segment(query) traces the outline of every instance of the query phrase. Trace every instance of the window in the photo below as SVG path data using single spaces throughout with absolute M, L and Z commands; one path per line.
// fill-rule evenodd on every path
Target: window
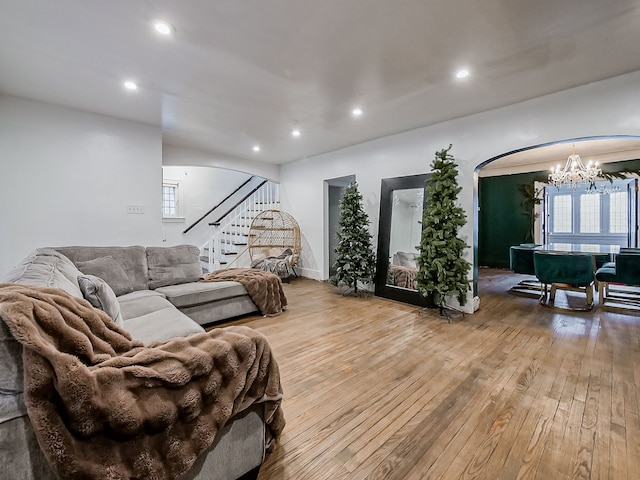
M 600 216 L 601 211 L 600 208 L 600 195 L 594 194 L 581 194 L 579 198 L 580 206 L 580 224 L 579 233 L 601 233 Z
M 177 218 L 182 217 L 180 195 L 180 185 L 179 181 L 163 180 L 162 197 L 162 206 L 163 218 Z
M 597 188 L 592 190 L 580 188 L 575 191 L 562 187 L 547 187 L 545 196 L 546 204 L 545 208 L 548 219 L 545 243 L 564 243 L 609 244 L 625 246 L 630 245 L 629 232 L 635 229 L 635 215 L 630 210 L 635 193 L 631 180 L 615 180 L 612 185 L 609 181 L 597 182 Z
M 570 233 L 572 230 L 572 199 L 571 195 L 556 195 L 553 200 L 552 231 L 555 232 L 559 232 Z
M 609 198 L 610 202 L 609 213 L 609 231 L 612 233 L 628 233 L 628 211 L 627 192 L 616 192 L 611 194 Z

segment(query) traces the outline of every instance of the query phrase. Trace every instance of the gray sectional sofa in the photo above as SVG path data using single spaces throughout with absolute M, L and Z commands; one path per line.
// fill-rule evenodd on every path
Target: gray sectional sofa
M 182 245 L 174 247 L 98 247 L 84 246 L 37 249 L 3 278 L 2 282 L 60 288 L 74 296 L 87 299 L 94 307 L 102 309 L 136 339 L 146 344 L 204 331 L 203 325 L 259 310 L 238 282 L 196 282 L 201 275 L 198 250 L 195 246 Z M 3 468 L 2 478 L 28 480 L 43 480 L 55 478 L 37 444 L 23 399 L 22 346 L 13 339 L 4 322 L 0 320 L 0 464 Z M 258 471 L 265 455 L 265 431 L 262 405 L 255 405 L 236 416 L 225 426 L 212 446 L 181 479 L 235 479 Z

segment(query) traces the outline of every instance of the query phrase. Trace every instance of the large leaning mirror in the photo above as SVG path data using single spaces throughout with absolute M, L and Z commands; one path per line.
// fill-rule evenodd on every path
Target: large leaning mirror
M 422 229 L 422 214 L 426 195 L 425 184 L 428 174 L 382 179 L 381 186 L 380 221 L 379 226 L 377 267 L 375 295 L 421 306 L 428 306 L 428 301 L 416 290 L 415 279 L 417 272 L 417 261 Z

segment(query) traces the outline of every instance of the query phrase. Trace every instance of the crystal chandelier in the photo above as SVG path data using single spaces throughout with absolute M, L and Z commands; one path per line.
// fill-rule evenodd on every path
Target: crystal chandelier
M 563 169 L 558 163 L 557 167 L 552 167 L 549 176 L 549 180 L 554 186 L 558 187 L 563 184 L 568 186 L 574 190 L 581 184 L 588 184 L 590 188 L 595 186 L 595 180 L 601 172 L 598 162 L 589 161 L 586 167 L 582 162 L 579 155 L 572 151 Z

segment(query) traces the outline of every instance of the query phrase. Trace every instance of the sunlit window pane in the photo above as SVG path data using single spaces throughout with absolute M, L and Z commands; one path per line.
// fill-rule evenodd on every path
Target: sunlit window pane
M 609 199 L 610 203 L 609 208 L 609 229 L 610 233 L 628 233 L 628 215 L 627 192 L 617 192 L 610 194 Z
M 553 226 L 552 231 L 555 233 L 570 233 L 572 230 L 572 210 L 571 195 L 559 195 L 554 197 L 553 204 Z
M 600 195 L 596 194 L 584 194 L 580 196 L 580 233 L 600 233 Z

